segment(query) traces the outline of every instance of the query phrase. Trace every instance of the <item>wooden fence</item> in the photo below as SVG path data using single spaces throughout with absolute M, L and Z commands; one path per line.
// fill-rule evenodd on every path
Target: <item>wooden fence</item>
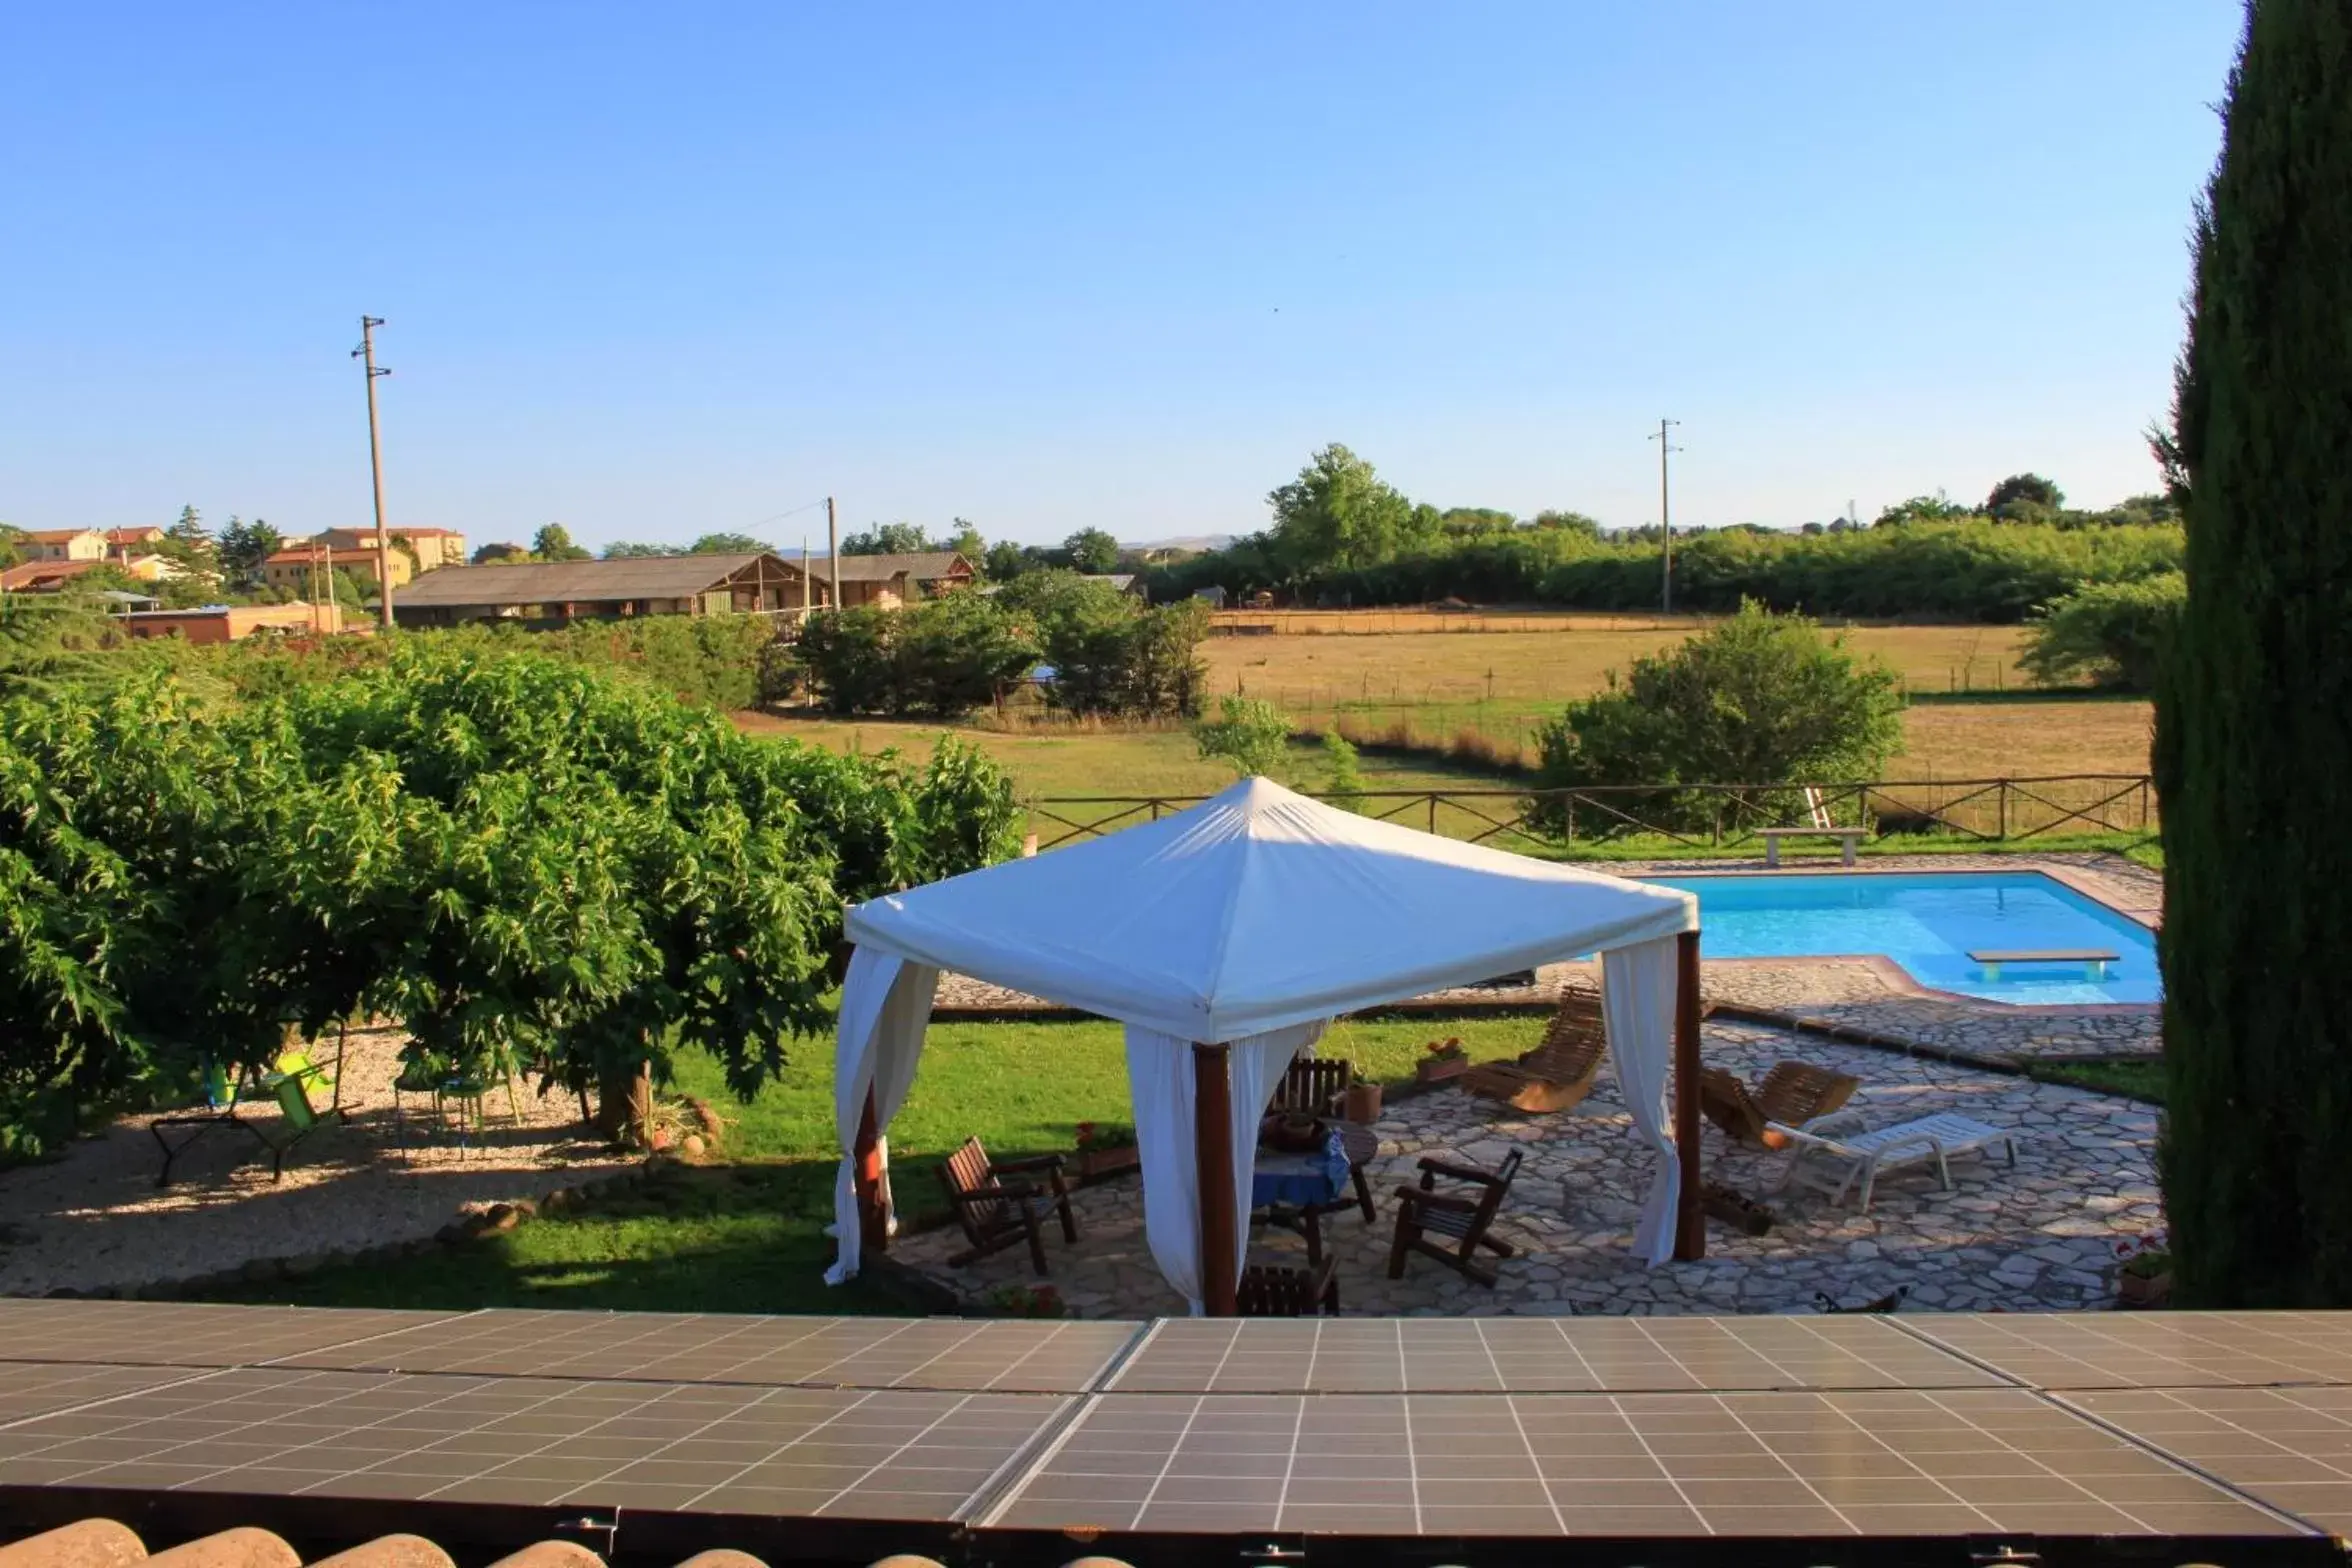
M 1434 833 L 1516 849 L 1543 849 L 1642 833 L 1692 848 L 1732 848 L 1755 842 L 1762 827 L 1805 825 L 1809 815 L 1803 792 L 1813 790 L 1831 822 L 1870 828 L 1883 837 L 1928 833 L 2010 845 L 2060 833 L 2149 833 L 2157 822 L 2151 778 L 2147 774 L 2080 774 L 1960 780 L 1823 782 L 1774 785 L 1603 786 L 1569 789 L 1369 790 L 1350 795 L 1342 802 L 1371 819 L 1396 821 Z M 1118 830 L 1198 804 L 1205 796 L 1056 796 L 1034 800 L 1028 809 L 1041 849 Z

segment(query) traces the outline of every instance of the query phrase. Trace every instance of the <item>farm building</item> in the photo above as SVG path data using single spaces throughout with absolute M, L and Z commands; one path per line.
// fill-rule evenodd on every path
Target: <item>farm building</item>
M 466 561 L 466 537 L 461 533 L 436 527 L 392 526 L 387 530 L 396 548 L 404 542 L 415 559 L 415 571 L 422 573 L 444 567 L 463 565 Z M 318 535 L 314 542 L 336 551 L 359 550 L 374 551 L 376 531 L 371 527 L 358 528 L 330 528 Z M 292 541 L 298 547 L 302 541 Z
M 341 608 L 332 604 L 312 605 L 298 601 L 286 604 L 258 605 L 214 605 L 191 609 L 135 611 L 118 617 L 127 632 L 136 638 L 178 637 L 192 643 L 217 643 L 241 640 L 263 629 L 287 634 L 332 633 L 342 630 Z
M 554 621 L 604 617 L 796 612 L 802 605 L 803 581 L 795 565 L 766 552 L 448 567 L 424 575 L 394 596 L 395 620 L 402 625 L 435 626 L 490 619 Z M 811 602 L 824 603 L 821 579 Z
M 924 552 L 904 554 L 845 555 L 840 558 L 841 598 L 847 608 L 871 604 L 891 609 L 918 599 L 934 597 L 974 583 L 976 572 L 969 559 L 956 552 Z M 805 564 L 816 585 L 814 604 L 826 604 L 833 570 L 830 557 L 808 557 Z M 784 564 L 796 571 L 802 563 L 795 559 Z
M 378 576 L 380 562 L 371 536 L 363 548 L 330 548 L 323 543 L 301 542 L 276 551 L 262 560 L 261 575 L 268 586 L 302 592 L 315 589 L 315 578 L 323 571 L 347 570 L 372 583 Z M 415 575 L 415 568 L 405 554 L 396 550 L 390 552 L 389 565 L 393 587 L 397 590 Z

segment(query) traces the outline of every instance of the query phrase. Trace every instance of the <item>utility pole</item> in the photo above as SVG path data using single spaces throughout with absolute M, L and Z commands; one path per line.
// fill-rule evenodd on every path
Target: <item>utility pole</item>
M 829 495 L 826 501 L 831 591 L 830 607 L 837 610 L 842 606 L 836 509 L 834 498 Z
M 363 314 L 361 318 L 363 342 L 351 355 L 364 361 L 376 542 L 378 559 L 380 626 L 386 633 L 394 628 L 393 595 L 389 537 L 386 529 L 380 456 L 380 437 L 375 383 L 377 379 L 390 374 L 390 369 L 376 366 L 373 357 L 372 332 L 384 320 Z
M 1662 583 L 1662 613 L 1672 613 L 1672 572 L 1673 566 L 1670 512 L 1669 453 L 1682 449 L 1671 444 L 1668 430 L 1681 422 L 1661 417 L 1657 434 L 1652 437 L 1660 442 L 1661 525 L 1663 566 Z

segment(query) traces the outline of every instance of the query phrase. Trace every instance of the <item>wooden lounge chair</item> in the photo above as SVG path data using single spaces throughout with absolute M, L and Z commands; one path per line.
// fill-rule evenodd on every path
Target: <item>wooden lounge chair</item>
M 1066 1243 L 1076 1243 L 1078 1232 L 1063 1174 L 1064 1156 L 1056 1154 L 992 1162 L 978 1138 L 970 1139 L 940 1167 L 940 1176 L 969 1247 L 947 1261 L 958 1268 L 1025 1241 L 1036 1273 L 1042 1277 L 1049 1273 L 1040 1224 L 1047 1213 L 1057 1213 Z M 1045 1181 L 1004 1179 L 1008 1175 L 1042 1175 Z
M 1515 1248 L 1488 1233 L 1521 1162 L 1522 1152 L 1513 1150 L 1494 1173 L 1425 1156 L 1418 1162 L 1422 1173 L 1419 1186 L 1399 1186 L 1397 1219 L 1388 1272 L 1390 1279 L 1402 1278 L 1408 1253 L 1418 1251 L 1458 1270 L 1467 1277 L 1490 1287 L 1497 1283 L 1494 1270 L 1476 1260 L 1475 1251 L 1482 1246 L 1505 1258 L 1514 1254 Z M 1471 1197 L 1434 1191 L 1435 1179 L 1441 1175 L 1473 1186 L 1479 1195 Z
M 1700 1079 L 1700 1108 L 1707 1118 L 1734 1140 L 1775 1149 L 1786 1147 L 1789 1140 L 1772 1125 L 1801 1126 L 1840 1110 L 1859 1087 L 1858 1078 L 1807 1063 L 1787 1059 L 1775 1064 L 1753 1092 L 1734 1074 L 1722 1068 L 1703 1068 Z
M 1244 1268 L 1237 1286 L 1237 1311 L 1242 1317 L 1302 1317 L 1320 1313 L 1336 1316 L 1341 1312 L 1335 1261 L 1328 1258 L 1308 1268 L 1254 1263 Z
M 1567 990 L 1563 994 L 1538 1046 L 1511 1063 L 1490 1063 L 1472 1067 L 1461 1076 L 1462 1087 L 1470 1093 L 1507 1102 L 1516 1109 L 1535 1114 L 1555 1113 L 1573 1107 L 1590 1093 L 1607 1049 L 1600 996 L 1589 991 Z
M 1336 1117 L 1346 1090 L 1353 1079 L 1352 1065 L 1344 1059 L 1300 1058 L 1292 1061 L 1269 1106 L 1269 1112 L 1289 1112 L 1324 1117 Z

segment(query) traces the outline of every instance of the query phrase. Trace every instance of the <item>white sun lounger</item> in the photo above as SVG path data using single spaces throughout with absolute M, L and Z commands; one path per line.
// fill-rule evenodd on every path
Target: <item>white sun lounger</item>
M 1828 1193 L 1834 1204 L 1859 1183 L 1859 1209 L 1867 1213 L 1880 1172 L 1933 1162 L 1943 1190 L 1951 1189 L 1948 1162 L 1953 1155 L 1984 1152 L 1999 1144 L 2013 1168 L 2016 1158 L 2015 1133 L 1951 1113 L 1940 1113 L 1866 1131 L 1862 1112 L 1842 1111 L 1798 1127 L 1767 1124 L 1787 1138 L 1794 1152 L 1779 1186 L 1800 1185 Z

